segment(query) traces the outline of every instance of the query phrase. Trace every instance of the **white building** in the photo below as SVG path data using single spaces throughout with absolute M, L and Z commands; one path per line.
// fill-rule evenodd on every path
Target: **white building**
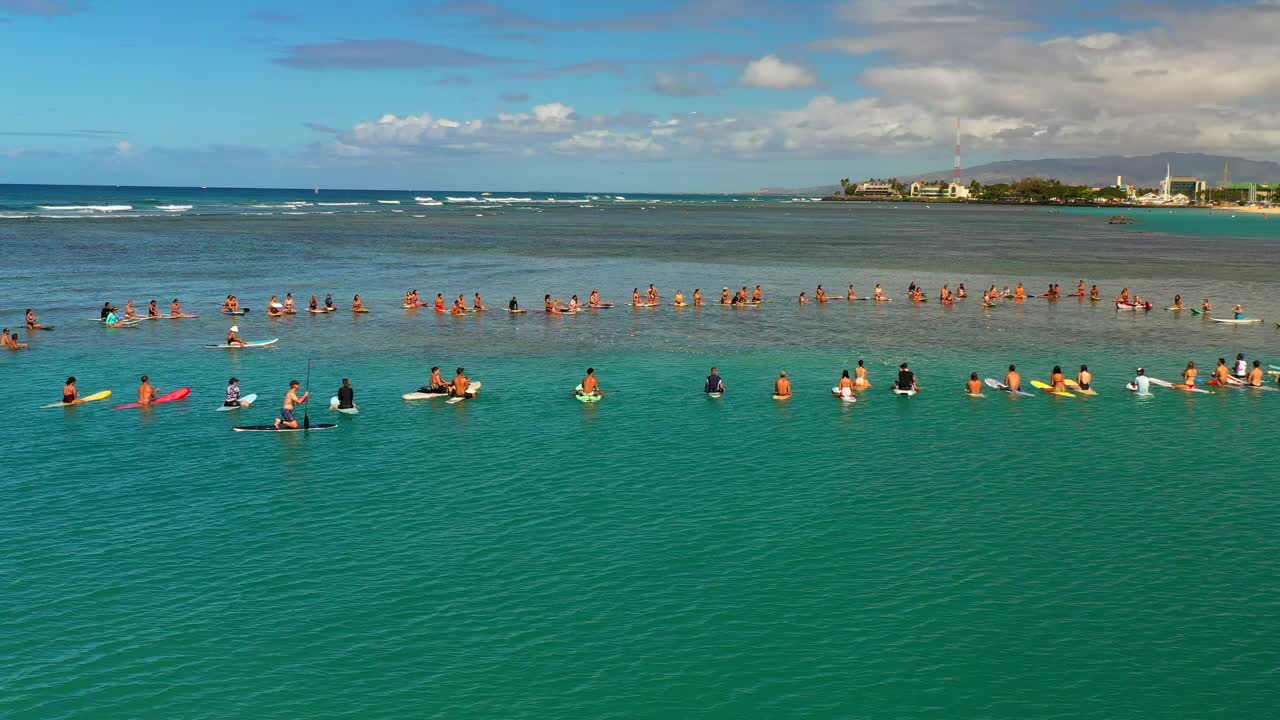
M 916 181 L 910 185 L 909 193 L 910 197 L 948 199 L 967 199 L 970 195 L 969 188 L 959 183 L 953 182 L 948 184 L 944 183 L 927 183 Z

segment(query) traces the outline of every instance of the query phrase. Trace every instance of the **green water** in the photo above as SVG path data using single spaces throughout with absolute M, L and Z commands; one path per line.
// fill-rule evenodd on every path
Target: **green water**
M 1204 368 L 1237 352 L 1280 366 L 1278 246 L 1267 225 L 1193 216 L 1107 227 L 1098 215 L 1001 208 L 889 209 L 761 206 L 703 209 L 451 215 L 422 222 L 380 217 L 55 221 L 0 225 L 14 268 L 0 311 L 12 327 L 28 303 L 58 329 L 32 339 L 32 350 L 0 355 L 0 378 L 12 406 L 3 467 L 0 572 L 0 716 L 25 718 L 658 717 L 1269 717 L 1276 702 L 1279 476 L 1272 452 L 1280 393 L 1245 391 L 1135 398 L 1121 389 L 1138 364 L 1170 380 L 1190 358 Z M 1111 297 L 1125 284 L 1153 298 L 1242 302 L 1265 324 L 1234 328 L 1162 311 L 1139 315 L 1072 300 L 997 307 L 850 303 L 796 307 L 799 290 L 885 287 L 898 297 L 907 283 L 1070 285 L 1082 277 Z M 484 293 L 489 305 L 599 289 L 617 302 L 652 281 L 671 294 L 762 283 L 774 302 L 757 309 L 615 309 L 574 316 L 441 316 L 398 308 L 402 291 Z M 333 432 L 287 435 L 231 433 L 233 424 L 271 422 L 290 378 L 304 379 L 310 359 L 312 389 L 323 402 L 349 376 L 362 412 L 353 418 L 312 407 L 311 420 L 338 423 Z M 1030 379 L 1089 363 L 1100 395 L 1078 399 L 963 395 L 968 372 L 998 378 L 1011 361 Z M 128 298 L 180 297 L 203 317 L 110 331 L 80 319 Z M 271 320 L 259 314 L 267 297 L 291 289 L 298 298 L 331 291 L 342 305 L 359 291 L 373 313 Z M 464 366 L 485 392 L 459 405 L 399 399 L 425 381 L 430 365 Z M 231 322 L 211 312 L 228 291 L 256 310 L 238 321 L 246 339 L 280 337 L 273 349 L 207 350 Z M 189 400 L 144 411 L 113 411 L 146 371 L 162 391 L 189 384 Z M 831 399 L 828 388 L 862 357 L 876 386 L 853 406 Z M 113 387 L 111 402 L 44 411 L 71 373 L 84 393 Z M 230 374 L 260 401 L 247 411 L 215 412 Z M 590 364 L 610 396 L 588 407 L 568 396 Z M 888 393 L 894 367 L 908 360 L 925 390 L 909 400 Z M 729 389 L 719 402 L 701 396 L 702 378 L 716 364 Z M 779 369 L 792 376 L 796 397 L 782 404 L 768 397 Z

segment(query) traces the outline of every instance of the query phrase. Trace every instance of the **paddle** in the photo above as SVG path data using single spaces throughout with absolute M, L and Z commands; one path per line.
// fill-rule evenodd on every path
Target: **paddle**
M 303 395 L 307 395 L 309 401 L 309 385 L 311 365 L 311 361 L 309 359 L 307 363 L 306 384 L 306 389 Z M 304 429 L 309 429 L 310 427 L 308 410 L 306 404 L 304 404 Z

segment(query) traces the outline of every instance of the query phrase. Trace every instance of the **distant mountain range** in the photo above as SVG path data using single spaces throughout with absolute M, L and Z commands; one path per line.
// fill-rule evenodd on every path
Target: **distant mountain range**
M 1229 163 L 1231 182 L 1280 183 L 1280 163 L 1197 153 L 1160 153 L 1146 156 L 1108 156 L 1085 158 L 1060 158 L 998 161 L 961 170 L 965 184 L 976 178 L 982 184 L 1004 183 L 1030 176 L 1055 178 L 1066 184 L 1104 186 L 1113 184 L 1117 175 L 1123 176 L 1124 183 L 1155 188 L 1165 176 L 1167 164 L 1175 176 L 1195 176 L 1207 181 L 1213 188 L 1221 184 L 1224 163 Z M 833 184 L 798 189 L 768 188 L 757 190 L 753 194 L 821 196 L 837 191 L 840 185 Z M 953 170 L 947 169 L 928 173 L 897 176 L 902 183 L 917 180 L 950 180 Z M 866 180 L 846 174 L 855 181 Z

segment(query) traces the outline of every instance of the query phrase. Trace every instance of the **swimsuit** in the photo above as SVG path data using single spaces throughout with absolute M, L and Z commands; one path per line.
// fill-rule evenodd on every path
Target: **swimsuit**
M 75 395 L 68 395 L 64 394 L 62 403 L 69 404 L 75 401 Z
M 296 422 L 292 409 L 281 408 L 281 418 L 286 422 Z

